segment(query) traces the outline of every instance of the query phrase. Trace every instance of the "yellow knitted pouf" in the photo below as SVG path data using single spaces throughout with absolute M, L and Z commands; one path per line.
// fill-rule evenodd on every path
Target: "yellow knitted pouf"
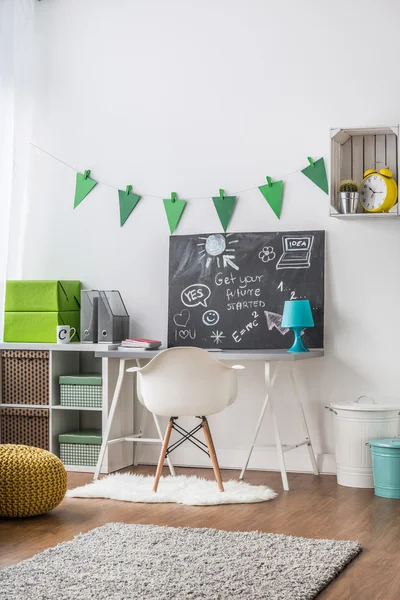
M 4 444 L 0 446 L 0 516 L 13 517 L 28 517 L 43 514 L 55 508 L 63 500 L 67 487 L 67 475 L 63 464 L 59 458 L 48 451 L 33 447 L 21 445 Z

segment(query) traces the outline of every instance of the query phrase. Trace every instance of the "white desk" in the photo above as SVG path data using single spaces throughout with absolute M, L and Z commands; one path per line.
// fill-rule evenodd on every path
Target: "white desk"
M 240 475 L 242 480 L 246 470 L 254 447 L 267 447 L 256 445 L 257 436 L 268 405 L 270 409 L 275 440 L 273 447 L 276 447 L 284 489 L 289 490 L 284 453 L 303 446 L 307 446 L 314 475 L 319 475 L 315 456 L 303 407 L 294 365 L 296 361 L 318 358 L 324 355 L 324 350 L 312 350 L 302 353 L 289 353 L 285 350 L 227 350 L 212 353 L 216 360 L 241 362 L 246 361 L 264 361 L 266 396 L 260 412 L 247 458 Z M 305 438 L 296 443 L 290 445 L 282 444 L 276 414 L 274 408 L 275 400 L 272 393 L 280 367 L 285 362 L 292 362 L 291 376 L 296 394 L 295 395 L 300 407 L 301 421 L 303 427 Z M 113 440 L 108 440 L 110 425 L 116 408 L 126 372 L 126 361 L 135 360 L 138 366 L 142 366 L 142 361 L 150 359 L 157 355 L 161 350 L 122 350 L 98 350 L 94 356 L 104 358 L 119 360 L 119 373 L 115 389 L 97 466 L 94 479 L 98 478 L 104 454 L 108 444 L 124 441 L 130 441 L 140 443 L 161 443 L 163 437 L 156 415 L 154 418 L 159 438 L 143 438 L 145 411 L 144 409 L 139 432 L 134 434 Z M 138 463 L 139 446 L 135 454 L 135 464 Z M 172 464 L 168 462 L 172 475 L 174 471 Z

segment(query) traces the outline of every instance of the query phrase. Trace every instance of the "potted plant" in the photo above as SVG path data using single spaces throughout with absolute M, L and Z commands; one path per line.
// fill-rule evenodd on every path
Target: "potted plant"
M 340 184 L 339 191 L 339 209 L 342 214 L 352 214 L 357 212 L 358 205 L 359 201 L 359 185 L 355 181 L 351 180 L 342 180 Z

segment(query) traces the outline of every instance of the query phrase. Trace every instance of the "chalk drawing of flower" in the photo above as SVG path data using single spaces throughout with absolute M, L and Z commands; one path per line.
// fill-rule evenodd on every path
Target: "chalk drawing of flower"
M 264 246 L 258 255 L 262 262 L 266 263 L 270 261 L 275 259 L 276 255 L 272 246 Z

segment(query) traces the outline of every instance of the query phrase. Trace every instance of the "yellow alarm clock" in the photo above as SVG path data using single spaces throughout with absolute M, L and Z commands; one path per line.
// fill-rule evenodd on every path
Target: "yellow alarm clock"
M 396 181 L 394 180 L 392 171 L 387 168 L 383 168 L 378 171 L 374 169 L 367 170 L 364 174 L 364 178 L 360 185 L 359 191 L 360 203 L 364 210 L 371 213 L 387 212 L 396 204 L 398 191 Z

